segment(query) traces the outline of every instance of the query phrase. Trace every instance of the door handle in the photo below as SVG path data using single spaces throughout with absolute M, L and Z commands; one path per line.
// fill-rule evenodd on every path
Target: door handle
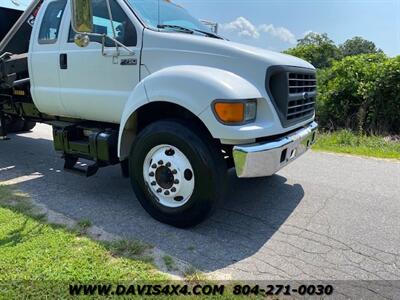
M 67 69 L 68 67 L 67 54 L 60 54 L 60 58 L 59 61 L 60 65 L 60 69 Z

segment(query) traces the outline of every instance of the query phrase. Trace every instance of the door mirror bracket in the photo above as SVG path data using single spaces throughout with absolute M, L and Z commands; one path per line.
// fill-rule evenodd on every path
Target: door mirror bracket
M 106 40 L 107 38 L 111 40 L 115 43 L 116 49 L 117 51 L 112 54 L 112 56 L 132 56 L 136 53 L 130 49 L 122 43 L 115 38 L 115 32 L 111 10 L 111 8 L 109 0 L 105 0 L 107 4 L 107 7 L 112 28 L 114 37 L 111 37 L 105 34 L 94 33 L 92 0 L 71 0 L 71 21 L 72 29 L 77 33 L 74 38 L 75 44 L 80 47 L 87 47 L 90 42 L 90 36 L 100 37 L 102 41 L 102 56 L 109 56 L 105 49 Z M 121 54 L 119 47 L 120 47 L 127 51 L 127 54 Z

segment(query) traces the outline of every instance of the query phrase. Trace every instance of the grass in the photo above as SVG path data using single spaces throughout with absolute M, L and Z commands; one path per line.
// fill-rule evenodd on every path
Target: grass
M 127 240 L 119 240 L 111 242 L 103 242 L 103 244 L 110 253 L 115 257 L 121 256 L 142 261 L 148 263 L 153 263 L 153 257 L 145 254 L 146 250 L 152 248 L 151 246 L 137 241 Z
M 184 273 L 185 280 L 188 282 L 195 283 L 206 282 L 207 280 L 206 276 L 201 272 L 194 267 L 192 266 L 191 266 L 187 268 Z
M 319 151 L 324 151 L 350 154 L 371 157 L 392 159 L 396 159 L 400 160 L 400 142 L 391 141 L 379 136 L 369 136 L 356 134 L 347 130 L 342 130 L 331 133 L 323 133 L 319 134 L 318 141 L 313 147 L 314 150 Z
M 91 239 L 75 228 L 69 229 L 63 224 L 48 224 L 46 215 L 32 204 L 28 195 L 19 192 L 14 189 L 0 184 L 0 299 L 69 299 L 69 284 L 123 284 L 127 285 L 134 284 L 188 284 L 192 286 L 196 284 L 219 284 L 208 280 L 205 276 L 194 267 L 190 267 L 185 271 L 185 282 L 172 282 L 168 276 L 157 271 L 151 262 L 151 258 L 146 258 L 146 251 L 152 247 L 139 242 L 123 240 L 108 242 L 98 242 Z M 225 294 L 209 297 L 215 299 L 257 299 L 260 297 L 244 297 L 231 295 L 233 288 L 227 286 Z M 148 299 L 185 299 L 200 298 L 192 295 L 188 296 L 153 297 Z M 166 255 L 162 258 L 167 268 L 173 268 L 175 264 L 173 258 Z M 87 220 L 80 220 L 76 226 L 84 230 L 93 225 Z M 81 296 L 78 298 L 94 299 L 94 296 Z M 117 299 L 125 297 L 108 296 Z M 209 298 L 203 295 L 202 299 Z M 138 296 L 133 298 L 142 299 Z
M 44 297 L 43 293 L 54 292 L 53 296 L 59 296 L 59 292 L 67 292 L 68 283 L 77 283 L 143 281 L 164 281 L 168 279 L 165 275 L 157 272 L 153 265 L 142 260 L 140 256 L 146 248 L 138 243 L 123 241 L 112 243 L 106 245 L 92 240 L 86 237 L 67 230 L 61 226 L 53 226 L 45 222 L 45 216 L 36 210 L 31 204 L 27 195 L 19 193 L 8 187 L 0 185 L 0 283 L 10 283 L 10 288 L 0 284 L 0 294 L 6 298 L 13 298 L 19 296 L 21 285 L 16 285 L 17 282 L 33 282 L 64 283 L 56 285 L 64 289 L 24 289 L 24 297 L 26 292 L 39 293 L 29 295 L 33 297 Z
M 163 259 L 165 266 L 166 266 L 168 271 L 172 271 L 176 269 L 175 265 L 175 261 L 174 260 L 171 256 L 166 255 L 162 257 L 164 258 Z
M 77 224 L 81 229 L 86 230 L 90 227 L 92 226 L 92 224 L 90 220 L 88 219 L 82 219 L 77 222 Z

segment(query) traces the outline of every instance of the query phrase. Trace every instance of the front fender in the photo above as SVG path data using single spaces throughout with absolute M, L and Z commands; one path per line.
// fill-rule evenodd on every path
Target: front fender
M 211 102 L 217 99 L 235 99 L 256 98 L 260 98 L 260 93 L 251 83 L 239 76 L 231 72 L 219 69 L 208 67 L 192 65 L 183 65 L 166 68 L 151 75 L 145 79 L 145 86 L 150 101 L 166 101 L 174 103 L 184 107 L 196 115 L 200 115 L 209 106 Z
M 262 97 L 260 91 L 252 84 L 243 78 L 231 72 L 219 69 L 208 67 L 192 65 L 180 65 L 166 68 L 154 73 L 147 77 L 135 88 L 125 106 L 121 120 L 120 127 L 118 149 L 119 157 L 122 159 L 127 158 L 129 146 L 133 139 L 132 134 L 126 135 L 127 131 L 135 131 L 134 125 L 130 121 L 137 110 L 144 105 L 150 102 L 168 102 L 176 104 L 185 108 L 202 119 L 201 114 L 210 107 L 211 103 L 217 99 L 257 99 Z M 203 121 L 213 135 L 214 126 Z

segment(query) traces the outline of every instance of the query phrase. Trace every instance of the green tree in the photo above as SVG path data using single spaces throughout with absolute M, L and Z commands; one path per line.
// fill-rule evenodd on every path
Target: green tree
M 396 133 L 400 133 L 400 56 L 395 58 L 389 58 L 380 52 L 379 54 L 366 54 L 346 57 L 339 61 L 335 61 L 330 69 L 318 70 L 318 83 L 317 112 L 319 121 L 322 127 L 333 129 L 338 129 L 345 128 L 365 132 L 377 134 Z
M 382 53 L 382 50 L 377 48 L 375 44 L 371 41 L 366 40 L 361 37 L 357 36 L 355 38 L 349 39 L 339 46 L 340 51 L 343 57 L 356 55 L 363 54 L 367 54 Z
M 332 65 L 333 61 L 340 58 L 340 52 L 338 48 L 333 41 L 329 38 L 327 34 L 318 34 L 313 32 L 308 34 L 303 38 L 299 40 L 297 46 L 293 48 L 287 50 L 285 53 L 301 58 L 311 63 L 317 68 L 326 68 Z
M 313 32 L 310 32 L 301 39 L 298 40 L 298 46 L 316 45 L 321 46 L 328 44 L 334 45 L 334 44 L 333 40 L 330 39 L 326 33 L 321 34 Z

